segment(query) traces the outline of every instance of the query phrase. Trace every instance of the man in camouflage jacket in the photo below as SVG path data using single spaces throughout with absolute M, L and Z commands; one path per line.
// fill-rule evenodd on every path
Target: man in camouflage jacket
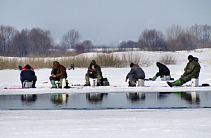
M 64 77 L 66 79 L 67 77 L 66 68 L 58 62 L 56 61 L 53 62 L 53 67 L 52 69 L 50 78 L 49 78 L 51 82 L 52 86 L 52 88 L 57 88 L 56 84 L 55 83 L 56 80 L 60 81 L 59 87 L 63 87 L 60 85 L 62 85 L 62 81 Z
M 171 83 L 169 82 L 166 83 L 171 87 L 174 86 L 180 86 L 189 81 L 193 78 L 197 78 L 199 77 L 200 69 L 201 68 L 199 63 L 198 62 L 198 58 L 194 57 L 191 55 L 189 55 L 188 58 L 189 61 L 184 69 L 185 72 L 181 76 L 179 79 Z

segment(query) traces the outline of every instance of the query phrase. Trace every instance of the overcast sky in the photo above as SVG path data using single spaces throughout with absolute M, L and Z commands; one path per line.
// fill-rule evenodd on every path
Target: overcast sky
M 86 40 L 93 40 L 94 44 L 97 44 L 97 41 L 101 42 L 110 41 L 117 41 L 121 40 L 125 41 L 132 40 L 136 40 L 145 29 L 153 29 L 160 30 L 165 35 L 167 28 L 173 25 L 180 25 L 185 28 L 186 26 L 190 27 L 195 24 L 204 25 L 204 24 L 211 25 L 211 0 L 0 0 L 0 25 L 9 25 L 14 27 L 20 31 L 25 28 L 30 29 L 38 27 L 44 30 L 50 30 L 52 37 L 56 43 L 56 38 L 62 37 L 64 33 L 65 33 L 71 29 L 74 29 L 82 35 L 81 41 Z

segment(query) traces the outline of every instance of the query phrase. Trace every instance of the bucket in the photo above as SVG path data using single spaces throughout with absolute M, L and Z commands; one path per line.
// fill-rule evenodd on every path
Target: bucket
M 145 86 L 144 85 L 144 79 L 138 79 L 138 82 L 137 87 Z

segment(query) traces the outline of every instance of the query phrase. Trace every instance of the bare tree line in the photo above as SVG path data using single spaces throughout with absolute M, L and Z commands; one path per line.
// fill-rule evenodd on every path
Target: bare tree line
M 43 30 L 39 28 L 34 28 L 30 30 L 28 29 L 24 29 L 20 31 L 16 30 L 14 27 L 8 26 L 0 25 L 0 55 L 5 56 L 15 56 L 22 57 L 31 55 L 35 55 L 39 56 L 41 55 L 46 56 L 51 55 L 55 55 L 55 53 L 60 53 L 62 54 L 67 53 L 67 49 L 73 48 L 76 53 L 80 53 L 92 51 L 95 47 L 96 48 L 102 47 L 106 52 L 107 46 L 94 46 L 91 40 L 84 40 L 83 42 L 79 42 L 82 36 L 79 32 L 74 29 L 71 29 L 65 33 L 62 37 L 60 44 L 54 44 L 49 30 Z M 127 41 L 128 42 L 124 41 L 118 45 L 118 50 L 121 51 L 127 48 L 136 48 L 140 50 L 157 51 L 167 51 L 186 50 L 190 50 L 198 48 L 211 48 L 211 26 L 205 25 L 200 25 L 196 24 L 192 26 L 184 28 L 178 25 L 173 25 L 166 29 L 166 37 L 161 31 L 154 29 L 146 29 L 141 33 L 137 42 L 131 40 Z

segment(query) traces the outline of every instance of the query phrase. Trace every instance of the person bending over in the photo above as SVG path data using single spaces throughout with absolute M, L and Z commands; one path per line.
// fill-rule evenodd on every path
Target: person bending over
M 130 71 L 127 75 L 125 81 L 126 83 L 129 77 L 129 86 L 134 87 L 136 86 L 136 81 L 138 81 L 138 79 L 144 79 L 145 78 L 145 74 L 141 67 L 139 67 L 139 65 L 132 63 L 130 65 L 131 70 Z
M 156 64 L 159 69 L 159 73 L 158 71 L 155 76 L 152 78 L 149 79 L 152 80 L 156 80 L 156 78 L 160 76 L 162 79 L 163 75 L 170 75 L 170 71 L 167 66 L 159 62 L 156 63 Z
M 23 87 L 23 82 L 25 81 L 34 82 L 32 84 L 32 88 L 36 88 L 35 85 L 37 80 L 37 76 L 36 76 L 33 68 L 28 64 L 26 65 L 25 66 L 25 67 L 21 69 L 20 79 L 22 84 L 22 89 Z

